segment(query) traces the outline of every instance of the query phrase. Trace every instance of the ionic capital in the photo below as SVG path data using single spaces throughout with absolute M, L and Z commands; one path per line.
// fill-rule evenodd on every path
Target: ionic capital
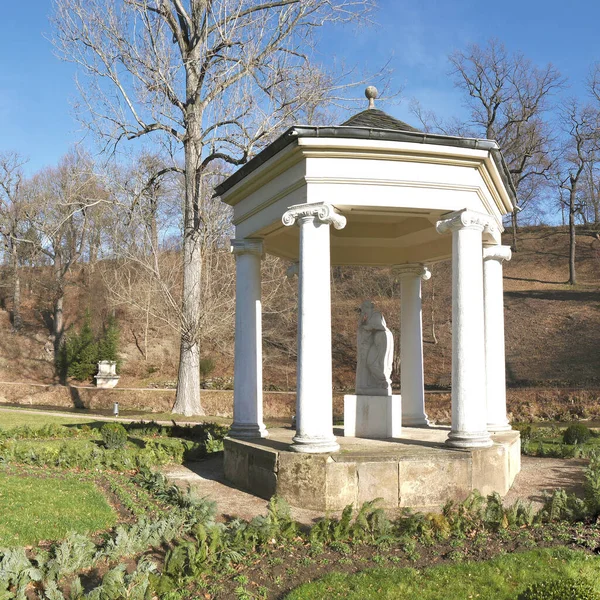
M 407 276 L 411 276 L 420 278 L 425 281 L 429 280 L 431 276 L 431 272 L 429 270 L 425 265 L 417 263 L 411 264 L 394 265 L 391 270 L 395 275 L 400 277 Z
M 450 214 L 444 219 L 437 222 L 436 227 L 438 233 L 443 234 L 448 232 L 452 232 L 464 229 L 471 229 L 483 232 L 484 230 L 493 235 L 498 235 L 498 229 L 492 217 L 486 214 L 464 209 Z
M 483 250 L 483 261 L 491 260 L 495 260 L 501 262 L 505 261 L 510 261 L 512 256 L 512 252 L 510 246 L 498 245 L 493 245 L 489 246 L 485 246 Z
M 339 214 L 335 208 L 331 205 L 326 203 L 313 203 L 311 204 L 303 204 L 291 206 L 283 215 L 282 221 L 285 226 L 291 226 L 304 219 L 317 220 L 325 224 L 332 224 L 335 228 L 339 230 L 344 228 L 346 224 L 346 219 L 343 215 Z
M 262 257 L 264 252 L 263 247 L 263 242 L 261 239 L 245 238 L 240 239 L 231 239 L 231 252 L 235 255 L 247 254 L 247 253 L 256 255 Z

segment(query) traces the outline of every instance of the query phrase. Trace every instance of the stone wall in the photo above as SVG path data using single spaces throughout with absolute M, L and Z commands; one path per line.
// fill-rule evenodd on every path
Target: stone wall
M 169 412 L 175 400 L 175 390 L 128 388 L 119 388 L 104 390 L 89 386 L 71 386 L 13 383 L 0 383 L 0 403 L 65 408 L 112 409 L 113 402 L 119 402 L 121 410 L 145 410 L 155 412 Z M 545 420 L 568 421 L 579 419 L 600 419 L 600 390 L 594 389 L 583 390 L 563 389 L 514 388 L 507 391 L 508 413 L 512 421 Z M 295 392 L 264 392 L 264 419 L 287 420 L 295 413 Z M 233 414 L 233 390 L 202 390 L 202 403 L 207 414 L 231 418 Z M 431 420 L 440 423 L 450 423 L 450 393 L 426 393 L 426 410 Z M 333 413 L 336 420 L 343 417 L 343 393 L 334 395 Z

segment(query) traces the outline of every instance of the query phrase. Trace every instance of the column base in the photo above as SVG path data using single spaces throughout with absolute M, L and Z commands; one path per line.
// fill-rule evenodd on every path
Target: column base
M 263 423 L 258 424 L 254 423 L 233 423 L 228 434 L 229 437 L 242 439 L 257 438 L 264 438 L 268 437 L 268 431 Z
M 503 432 L 512 430 L 512 429 L 511 425 L 507 422 L 506 423 L 492 424 L 488 424 L 486 429 L 490 432 Z
M 459 432 L 451 431 L 445 443 L 450 447 L 467 449 L 474 448 L 483 448 L 492 446 L 493 442 L 490 437 L 488 431 L 472 432 Z
M 431 427 L 431 423 L 426 415 L 418 416 L 408 416 L 402 415 L 402 425 L 408 427 L 423 428 L 427 428 Z
M 301 453 L 331 453 L 339 451 L 340 447 L 335 437 L 300 437 L 296 435 L 293 439 L 294 444 L 290 446 L 290 450 Z

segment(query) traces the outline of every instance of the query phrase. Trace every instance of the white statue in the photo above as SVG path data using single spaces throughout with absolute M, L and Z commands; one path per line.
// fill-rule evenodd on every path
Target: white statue
M 391 378 L 393 359 L 393 335 L 386 325 L 385 319 L 380 312 L 376 311 L 373 302 L 367 300 L 361 304 L 357 340 L 356 395 L 387 396 L 392 395 Z

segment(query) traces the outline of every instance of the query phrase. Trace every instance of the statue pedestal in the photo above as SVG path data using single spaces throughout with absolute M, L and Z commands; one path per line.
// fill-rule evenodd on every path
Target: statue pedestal
M 378 396 L 364 395 L 344 395 L 344 437 L 352 437 L 382 439 L 399 438 L 401 434 L 402 418 L 401 395 Z

